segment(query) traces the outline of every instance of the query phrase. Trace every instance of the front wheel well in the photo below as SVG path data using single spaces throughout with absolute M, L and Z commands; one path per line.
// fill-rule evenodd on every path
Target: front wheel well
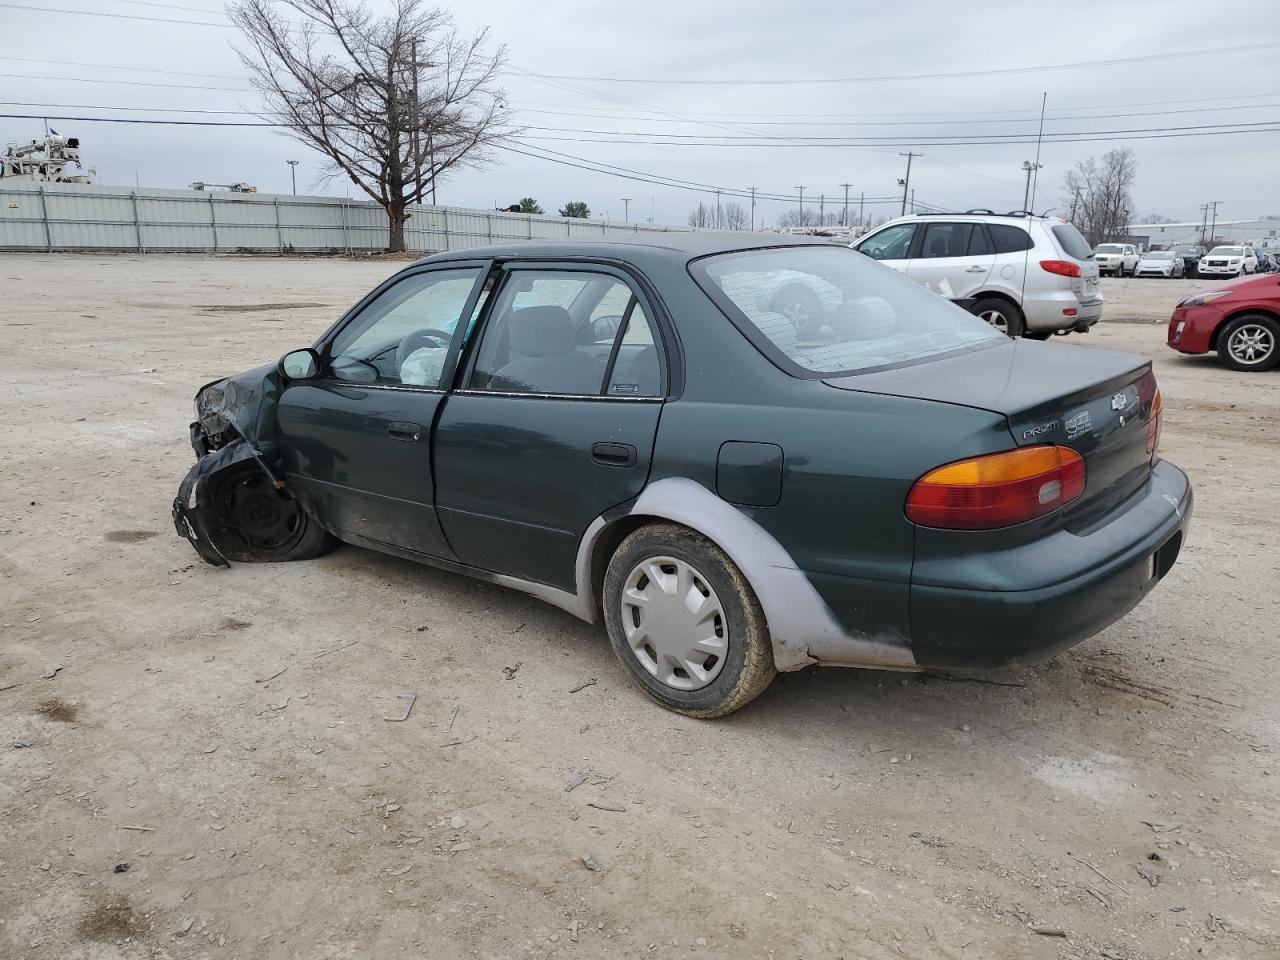
M 1209 349 L 1217 352 L 1220 334 L 1227 324 L 1239 317 L 1247 315 L 1259 315 L 1267 317 L 1280 324 L 1280 315 L 1273 311 L 1252 307 L 1240 309 L 1223 317 L 1214 329 L 1209 342 Z

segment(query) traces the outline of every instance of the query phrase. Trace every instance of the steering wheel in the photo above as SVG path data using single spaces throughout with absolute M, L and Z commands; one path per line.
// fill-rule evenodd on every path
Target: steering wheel
M 402 366 L 408 357 L 416 350 L 425 347 L 447 348 L 452 340 L 452 334 L 435 328 L 427 328 L 411 332 L 402 339 L 397 347 L 396 358 L 397 367 Z

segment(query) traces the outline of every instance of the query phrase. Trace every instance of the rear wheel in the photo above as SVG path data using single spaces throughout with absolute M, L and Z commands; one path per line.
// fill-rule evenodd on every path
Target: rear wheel
M 1253 372 L 1274 369 L 1280 362 L 1280 323 L 1268 316 L 1261 314 L 1247 314 L 1232 319 L 1223 328 L 1218 339 L 1218 352 L 1220 360 L 1227 366 L 1236 370 Z
M 970 308 L 971 312 L 1008 336 L 1014 338 L 1024 335 L 1024 321 L 1020 310 L 1010 302 L 997 298 L 986 298 L 978 301 Z
M 651 698 L 668 709 L 691 717 L 707 719 L 728 715 L 760 695 L 776 675 L 768 627 L 756 596 L 738 567 L 713 543 L 682 526 L 654 523 L 635 531 L 620 544 L 606 571 L 603 594 L 605 621 L 615 654 L 630 676 Z
M 331 536 L 307 514 L 287 489 L 276 489 L 261 468 L 254 462 L 219 479 L 212 492 L 212 503 L 216 526 L 213 532 L 218 550 L 230 560 L 245 562 L 271 562 L 310 559 L 327 551 L 334 544 Z

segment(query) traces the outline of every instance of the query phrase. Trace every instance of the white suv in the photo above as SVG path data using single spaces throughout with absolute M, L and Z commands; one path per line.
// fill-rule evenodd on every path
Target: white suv
M 1236 277 L 1256 272 L 1258 264 L 1256 254 L 1251 246 L 1218 246 L 1209 251 L 1199 262 L 1198 271 L 1201 277 L 1212 277 L 1217 276 Z
M 1086 331 L 1101 317 L 1103 302 L 1097 265 L 1087 241 L 1071 223 L 1060 219 L 1017 213 L 999 216 L 988 211 L 969 211 L 963 214 L 912 215 L 889 222 L 852 244 L 853 248 L 904 274 L 988 321 L 1011 337 L 1026 335 L 1041 340 L 1057 332 Z
M 1141 258 L 1136 246 L 1131 244 L 1111 243 L 1102 243 L 1093 249 L 1094 258 L 1101 273 L 1109 273 L 1122 277 L 1127 275 L 1134 276 Z

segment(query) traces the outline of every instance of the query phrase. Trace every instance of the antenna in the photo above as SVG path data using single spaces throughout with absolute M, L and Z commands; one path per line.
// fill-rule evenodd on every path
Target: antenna
M 1036 147 L 1034 166 L 1029 172 L 1032 177 L 1030 188 L 1031 192 L 1031 200 L 1030 207 L 1034 209 L 1036 188 L 1038 184 L 1038 174 L 1041 167 L 1040 161 L 1045 113 L 1047 102 L 1047 90 L 1042 95 L 1042 101 Z M 1020 302 L 1025 304 L 1025 292 L 1030 251 L 1028 247 L 1024 252 L 1024 267 L 1020 295 Z M 1024 316 L 1024 333 L 1025 331 L 1025 314 Z

